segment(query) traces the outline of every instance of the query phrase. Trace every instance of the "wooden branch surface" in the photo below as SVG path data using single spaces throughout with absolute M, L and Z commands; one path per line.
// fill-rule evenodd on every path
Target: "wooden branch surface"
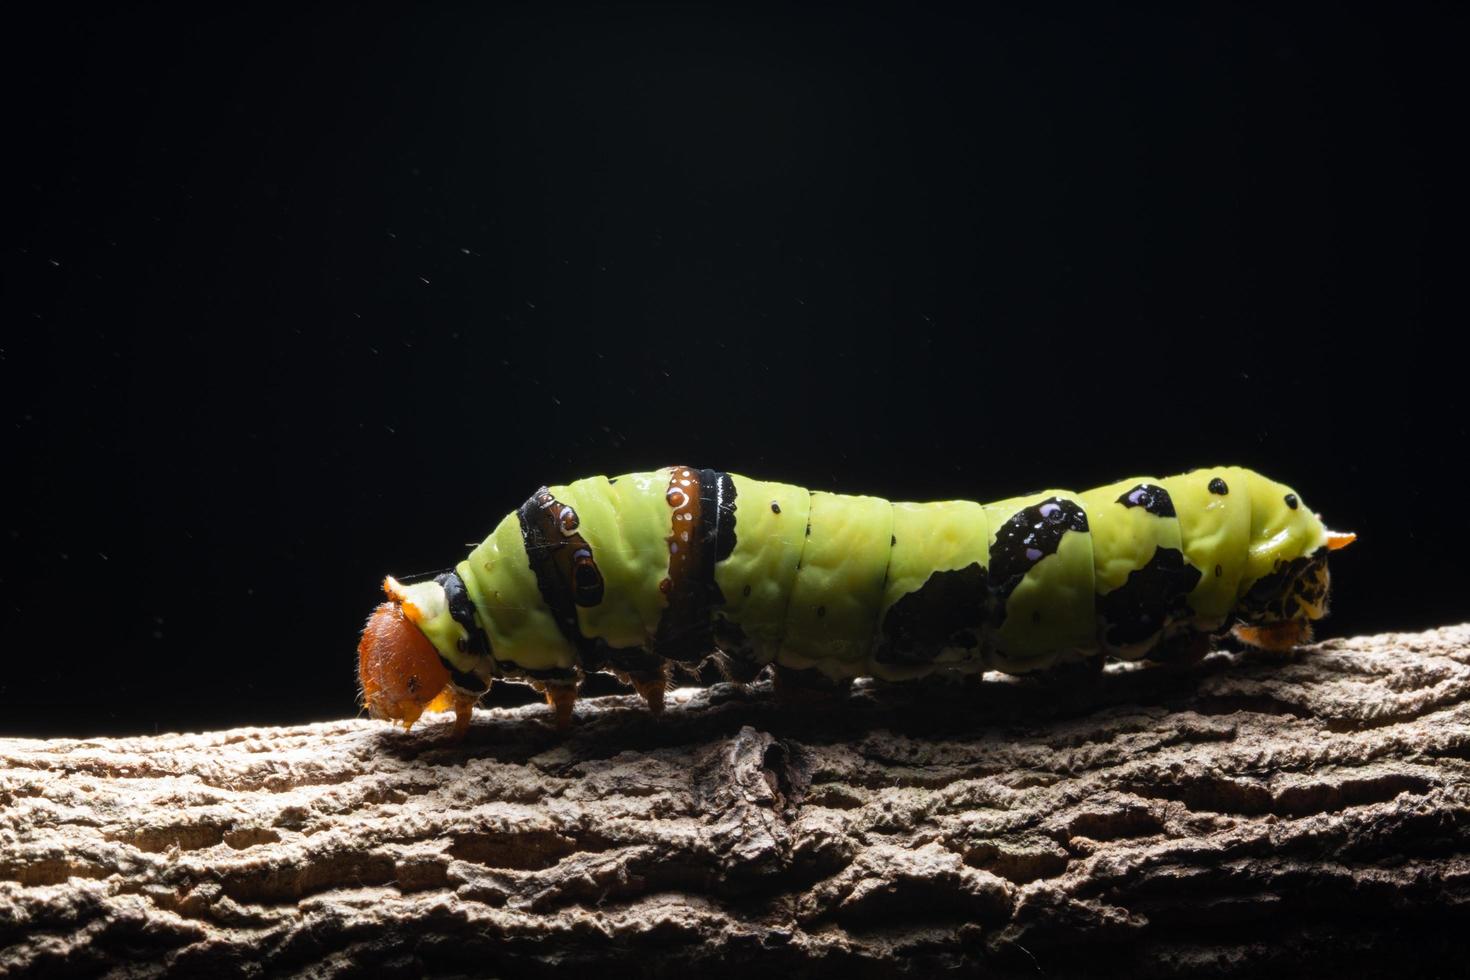
M 652 717 L 633 696 L 580 701 L 572 733 L 555 733 L 544 706 L 479 712 L 467 741 L 447 746 L 448 716 L 435 716 L 409 734 L 369 720 L 123 739 L 0 740 L 0 973 L 60 975 L 550 975 L 574 968 L 669 977 L 929 975 L 937 971 L 1023 977 L 1283 974 L 1399 977 L 1466 970 L 1470 900 L 1470 623 L 1431 632 L 1330 641 L 1282 659 L 1219 652 L 1191 671 L 1112 666 L 1104 674 L 880 686 L 798 705 L 774 699 L 767 684 L 674 692 L 662 717 Z

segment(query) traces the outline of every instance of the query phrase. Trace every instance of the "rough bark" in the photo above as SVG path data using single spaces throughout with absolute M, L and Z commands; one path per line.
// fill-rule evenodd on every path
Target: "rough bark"
M 398 974 L 547 975 L 571 967 L 662 976 L 868 976 L 938 972 L 1055 977 L 1121 971 L 1135 976 L 1459 974 L 1470 890 L 1470 624 L 1430 632 L 1331 641 L 1280 659 L 1220 652 L 1190 671 L 1112 666 L 1104 674 L 859 687 L 847 694 L 795 705 L 772 697 L 768 684 L 673 692 L 664 715 L 652 718 L 633 696 L 581 701 L 570 734 L 553 731 L 546 707 L 480 712 L 465 743 L 446 745 L 447 715 L 406 733 L 367 720 L 127 739 L 0 740 L 0 972 L 62 974 Z

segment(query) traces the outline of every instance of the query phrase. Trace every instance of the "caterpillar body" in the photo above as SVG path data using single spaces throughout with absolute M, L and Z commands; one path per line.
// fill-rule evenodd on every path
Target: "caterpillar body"
M 454 708 L 458 734 L 467 730 L 473 705 L 495 679 L 510 678 L 541 686 L 565 726 L 585 671 L 611 671 L 630 681 L 657 711 L 671 663 L 696 664 L 717 651 L 731 676 L 746 681 L 770 664 L 787 676 L 905 680 L 940 670 L 1026 672 L 1084 658 L 1175 659 L 1200 657 L 1224 631 L 1258 647 L 1285 648 L 1304 641 L 1328 608 L 1328 553 L 1353 541 L 1353 534 L 1329 531 L 1291 488 L 1242 467 L 1218 467 L 1167 478 L 1133 478 L 1081 493 L 1052 489 L 988 504 L 965 501 L 909 503 L 823 492 L 706 469 L 678 466 L 612 478 L 594 477 L 538 490 L 450 572 L 408 586 L 388 577 L 385 601 L 371 614 L 359 647 L 359 679 L 370 714 L 411 726 L 425 708 Z

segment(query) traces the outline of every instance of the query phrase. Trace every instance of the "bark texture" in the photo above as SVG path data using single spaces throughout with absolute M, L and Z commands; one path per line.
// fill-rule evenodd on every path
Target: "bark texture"
M 795 704 L 772 697 L 768 684 L 671 692 L 667 712 L 655 718 L 632 696 L 580 701 L 571 733 L 557 734 L 544 707 L 479 712 L 467 741 L 447 746 L 448 716 L 433 717 L 409 734 L 369 720 L 125 739 L 0 740 L 0 973 L 158 975 L 549 975 L 573 968 L 664 977 L 879 976 L 938 973 L 1061 977 L 1116 972 L 1148 977 L 1260 974 L 1387 976 L 1463 973 L 1470 915 L 1470 624 L 1419 634 L 1333 640 L 1279 659 L 1219 652 L 1189 671 L 1114 666 L 1100 674 L 876 686 Z

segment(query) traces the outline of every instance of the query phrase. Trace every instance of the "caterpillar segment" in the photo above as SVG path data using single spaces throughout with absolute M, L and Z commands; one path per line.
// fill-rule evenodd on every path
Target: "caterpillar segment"
M 729 678 L 747 682 L 771 664 L 788 693 L 838 685 L 864 675 L 897 682 L 940 671 L 1025 673 L 1072 662 L 1101 664 L 1105 657 L 1184 664 L 1198 660 L 1227 631 L 1250 645 L 1280 650 L 1305 641 L 1328 608 L 1328 554 L 1354 541 L 1351 533 L 1329 531 L 1291 488 L 1241 467 L 1217 467 L 1166 478 L 1133 478 L 1084 492 L 1049 490 L 988 504 L 963 501 L 908 503 L 822 492 L 711 470 L 682 466 L 542 488 L 501 522 L 452 572 L 408 586 L 391 577 L 358 645 L 363 701 L 372 715 L 411 726 L 425 710 L 454 710 L 458 735 L 467 731 L 474 704 L 498 678 L 530 683 L 544 692 L 559 728 L 569 726 L 585 671 L 609 671 L 633 686 L 654 712 L 661 709 L 671 669 L 692 669 L 714 653 Z

